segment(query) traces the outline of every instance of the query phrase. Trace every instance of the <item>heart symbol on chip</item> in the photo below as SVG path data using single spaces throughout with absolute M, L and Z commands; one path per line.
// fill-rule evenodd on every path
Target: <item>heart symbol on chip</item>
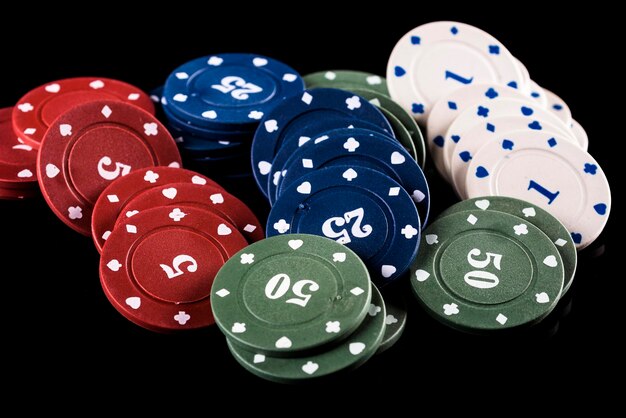
M 423 282 L 430 277 L 430 273 L 429 273 L 424 270 L 418 269 L 420 270 L 416 270 L 415 275 L 417 281 L 419 282 Z
M 167 188 L 162 191 L 163 196 L 169 199 L 173 199 L 176 197 L 177 193 L 177 189 L 173 188 Z
M 283 75 L 282 80 L 288 82 L 292 82 L 296 80 L 297 78 L 297 76 L 295 74 L 287 73 Z
M 104 87 L 104 82 L 100 80 L 94 80 L 88 85 L 93 89 L 100 89 Z
M 319 366 L 318 364 L 311 361 L 308 361 L 307 363 L 302 366 L 302 370 L 309 375 L 311 375 L 316 372 L 319 368 Z
M 46 165 L 46 174 L 48 178 L 53 178 L 57 176 L 60 172 L 59 168 L 57 167 L 53 164 L 50 163 Z
M 68 124 L 61 124 L 59 128 L 60 134 L 65 137 L 65 136 L 69 136 L 72 135 L 72 126 Z
M 290 348 L 292 345 L 292 343 L 290 339 L 285 336 L 284 336 L 280 338 L 275 342 L 276 349 L 277 348 L 285 348 L 283 349 Z
M 434 234 L 429 234 L 425 236 L 425 241 L 426 239 L 427 244 L 431 245 L 437 243 L 438 243 L 438 236 Z
M 344 262 L 346 259 L 346 253 L 334 253 L 333 256 L 333 262 Z
M 216 111 L 212 110 L 210 110 L 202 112 L 201 116 L 208 119 L 216 119 L 218 115 L 217 115 Z
M 303 245 L 303 241 L 301 240 L 290 240 L 289 239 L 288 244 L 293 250 L 297 250 L 299 248 Z
M 221 193 L 217 193 L 210 196 L 210 200 L 211 200 L 213 204 L 220 204 L 224 203 L 224 198 L 222 194 Z
M 550 300 L 550 299 L 546 292 L 542 292 L 535 295 L 537 303 L 544 304 L 549 302 Z
M 297 191 L 301 194 L 310 194 L 311 190 L 311 183 L 307 181 L 305 181 L 297 187 Z
M 525 217 L 532 217 L 536 216 L 536 212 L 534 208 L 530 207 L 522 209 L 522 213 L 523 213 Z
M 52 84 L 45 86 L 45 90 L 50 93 L 58 93 L 60 90 L 60 85 L 56 83 L 55 83 L 53 84 Z
M 218 235 L 223 236 L 230 235 L 232 232 L 231 228 L 230 228 L 224 224 L 220 224 L 218 227 L 217 231 Z
M 490 203 L 488 200 L 484 199 L 482 200 L 478 200 L 475 202 L 475 206 L 482 210 L 486 210 L 490 205 Z
M 546 257 L 543 261 L 544 264 L 549 267 L 556 267 L 558 264 L 558 262 L 555 256 L 553 255 L 549 255 L 551 256 Z
M 383 265 L 381 268 L 381 273 L 384 278 L 388 278 L 394 274 L 397 270 L 396 267 L 395 267 L 391 265 Z
M 206 185 L 207 183 L 206 179 L 196 175 L 194 175 L 191 180 L 193 184 L 200 185 Z
M 364 344 L 360 342 L 355 342 L 357 343 L 353 343 L 349 344 L 349 350 L 352 355 L 357 355 L 363 352 L 363 351 L 366 347 L 365 344 Z
M 130 307 L 135 310 L 139 308 L 141 305 L 141 299 L 138 297 L 128 297 L 125 301 L 126 304 Z
M 400 152 L 394 151 L 391 155 L 391 163 L 394 165 L 402 164 L 404 163 L 406 159 L 405 158 Z

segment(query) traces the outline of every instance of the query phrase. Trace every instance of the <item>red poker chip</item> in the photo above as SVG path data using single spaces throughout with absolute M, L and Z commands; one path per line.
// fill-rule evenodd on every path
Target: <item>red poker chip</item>
M 98 252 L 102 252 L 103 247 L 115 224 L 123 208 L 128 202 L 139 194 L 149 189 L 172 183 L 187 183 L 221 189 L 220 185 L 214 181 L 196 172 L 180 168 L 158 166 L 136 170 L 125 176 L 119 178 L 112 182 L 102 191 L 93 208 L 91 226 L 92 237 Z
M 167 130 L 154 116 L 135 106 L 118 101 L 94 101 L 72 108 L 55 120 L 48 130 L 41 144 L 37 161 L 37 174 L 43 196 L 54 213 L 66 224 L 81 234 L 90 235 L 92 209 L 102 191 L 113 181 L 137 169 L 161 165 L 176 167 L 181 167 L 181 158 L 175 142 Z
M 250 244 L 265 238 L 263 227 L 255 215 L 247 205 L 240 200 L 223 189 L 219 190 L 188 183 L 173 183 L 153 188 L 138 194 L 124 206 L 114 228 L 127 219 L 147 209 L 163 206 L 176 206 L 181 205 L 204 208 L 216 213 L 237 227 Z
M 108 299 L 121 314 L 136 324 L 153 331 L 170 332 L 204 328 L 214 323 L 210 302 L 210 291 L 216 274 L 227 260 L 248 244 L 234 226 L 215 213 L 200 208 L 181 205 L 177 206 L 152 208 L 128 219 L 112 232 L 102 253 L 100 264 L 100 276 L 102 287 Z
M 4 188 L 27 189 L 37 188 L 36 166 L 37 152 L 29 145 L 25 144 L 17 137 L 13 131 L 11 119 L 12 108 L 4 108 L 0 110 L 0 187 Z
M 74 107 L 88 102 L 105 100 L 125 102 L 139 107 L 154 115 L 155 111 L 154 105 L 148 95 L 137 87 L 121 81 L 105 78 L 81 77 L 55 81 L 35 88 L 22 97 L 14 108 L 12 113 L 13 127 L 16 134 L 26 143 L 37 149 L 48 128 L 57 117 Z

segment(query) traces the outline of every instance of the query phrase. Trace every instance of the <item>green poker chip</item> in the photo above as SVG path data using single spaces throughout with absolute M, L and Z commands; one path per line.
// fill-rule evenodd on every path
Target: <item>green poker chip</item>
M 263 353 L 243 348 L 227 338 L 228 346 L 235 359 L 245 368 L 252 373 L 267 380 L 283 383 L 292 383 L 319 378 L 341 372 L 352 370 L 363 364 L 377 352 L 385 333 L 386 311 L 382 296 L 376 287 L 372 285 L 372 296 L 365 318 L 357 329 L 344 340 L 338 344 L 323 348 L 313 354 L 289 358 L 269 356 Z
M 386 308 L 385 331 L 383 339 L 378 349 L 377 354 L 383 353 L 397 343 L 403 333 L 406 326 L 407 316 L 407 307 L 404 295 L 397 289 L 388 287 L 383 289 L 383 296 Z
M 364 98 L 381 109 L 387 117 L 387 112 L 393 115 L 404 127 L 408 131 L 413 146 L 407 147 L 400 137 L 398 139 L 407 150 L 410 148 L 414 150 L 415 159 L 423 169 L 425 165 L 426 153 L 426 146 L 424 137 L 416 121 L 407 111 L 394 101 L 385 95 L 381 94 L 377 92 L 364 89 L 353 89 L 352 92 Z M 390 120 L 396 136 L 398 136 L 394 123 Z
M 438 219 L 423 232 L 419 253 L 410 270 L 410 281 L 413 292 L 422 306 L 437 319 L 448 326 L 466 331 L 481 332 L 514 328 L 539 322 L 553 310 L 560 298 L 564 282 L 564 271 L 561 257 L 551 239 L 529 221 L 503 212 L 477 210 L 460 212 Z
M 561 222 L 552 215 L 543 209 L 537 206 L 523 200 L 507 197 L 497 196 L 481 197 L 460 202 L 452 206 L 443 212 L 440 217 L 468 210 L 489 210 L 508 213 L 526 220 L 536 226 L 548 236 L 555 245 L 563 261 L 565 277 L 563 292 L 564 295 L 569 289 L 573 281 L 577 265 L 577 251 L 571 235 Z
M 407 151 L 416 162 L 417 160 L 419 164 L 417 151 L 413 142 L 411 136 L 409 132 L 404 125 L 400 122 L 398 118 L 393 115 L 390 111 L 384 108 L 378 107 L 390 124 L 393 130 L 394 135 L 397 140 Z
M 348 70 L 331 70 L 327 71 L 322 71 L 309 74 L 303 77 L 304 82 L 307 89 L 320 88 L 334 88 L 352 91 L 352 89 L 365 89 L 377 92 L 389 97 L 389 92 L 387 87 L 387 83 L 385 78 L 374 74 L 365 72 Z
M 362 260 L 349 248 L 328 238 L 305 234 L 290 234 L 263 239 L 245 248 L 229 259 L 218 272 L 211 290 L 211 304 L 216 323 L 225 335 L 236 344 L 254 351 L 275 356 L 291 356 L 335 342 L 347 337 L 359 326 L 368 311 L 372 293 L 369 273 Z

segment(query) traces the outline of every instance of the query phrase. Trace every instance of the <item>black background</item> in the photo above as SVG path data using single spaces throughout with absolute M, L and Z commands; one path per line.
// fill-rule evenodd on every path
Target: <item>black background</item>
M 38 11 L 39 17 L 15 14 L 12 25 L 0 26 L 1 51 L 0 106 L 11 106 L 27 91 L 51 80 L 88 75 L 117 78 L 149 90 L 161 84 L 171 70 L 189 59 L 220 52 L 254 52 L 282 60 L 303 74 L 326 69 L 356 69 L 384 75 L 389 55 L 398 38 L 414 27 L 433 20 L 455 20 L 479 26 L 499 39 L 527 66 L 534 81 L 562 96 L 591 137 L 589 151 L 603 167 L 613 188 L 613 208 L 606 230 L 593 246 L 579 254 L 579 268 L 572 288 L 551 316 L 531 331 L 508 336 L 477 337 L 450 330 L 432 320 L 411 300 L 408 327 L 399 344 L 346 376 L 303 387 L 279 385 L 260 380 L 239 366 L 229 354 L 223 337 L 216 328 L 193 334 L 162 335 L 151 333 L 127 321 L 107 301 L 101 289 L 98 274 L 99 257 L 91 241 L 66 227 L 47 207 L 43 199 L 0 202 L 4 343 L 6 366 L 18 366 L 18 374 L 3 373 L 8 382 L 24 382 L 22 388 L 35 395 L 55 389 L 63 379 L 71 385 L 59 387 L 67 395 L 80 388 L 111 399 L 150 388 L 150 400 L 184 402 L 219 400 L 215 391 L 246 389 L 246 396 L 268 391 L 281 399 L 297 399 L 304 394 L 312 400 L 351 389 L 362 391 L 358 402 L 391 402 L 398 406 L 433 402 L 425 396 L 430 393 L 477 394 L 473 408 L 491 399 L 519 401 L 528 395 L 548 397 L 554 402 L 577 402 L 555 399 L 554 390 L 603 389 L 606 375 L 619 379 L 616 369 L 624 361 L 618 356 L 621 322 L 619 289 L 624 278 L 617 265 L 620 250 L 617 222 L 620 215 L 618 155 L 611 149 L 622 139 L 611 100 L 620 95 L 619 76 L 613 73 L 617 29 L 607 11 L 596 9 L 547 11 L 536 7 L 512 5 L 493 11 L 485 7 L 465 10 L 435 10 L 433 5 L 403 7 L 384 2 L 372 8 L 356 6 L 345 12 L 333 9 L 333 4 L 294 4 L 280 17 L 279 6 L 249 10 L 234 4 L 217 9 L 207 2 L 208 14 L 179 3 L 138 13 L 94 4 L 94 11 L 79 11 L 75 19 L 58 9 Z M 452 191 L 428 163 L 427 177 L 432 188 L 433 217 L 455 201 Z M 269 206 L 245 183 L 228 186 L 235 195 L 250 203 L 263 220 Z M 399 395 L 401 378 L 412 383 L 403 389 L 411 395 Z M 97 390 L 108 378 L 116 384 Z M 187 395 L 193 391 L 201 393 L 213 387 L 201 397 Z

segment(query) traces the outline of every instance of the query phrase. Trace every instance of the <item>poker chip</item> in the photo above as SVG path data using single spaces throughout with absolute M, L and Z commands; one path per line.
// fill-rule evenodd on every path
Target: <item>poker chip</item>
M 298 144 L 304 143 L 326 131 L 341 128 L 364 128 L 389 134 L 393 131 L 390 124 L 378 108 L 355 94 L 344 90 L 320 88 L 312 90 L 307 90 L 302 94 L 284 100 L 264 117 L 254 136 L 251 153 L 253 175 L 260 190 L 265 194 L 268 175 L 272 178 L 279 172 L 271 169 L 274 157 L 280 148 L 287 145 L 293 141 Z
M 426 155 L 426 148 L 425 141 L 420 128 L 413 117 L 408 113 L 399 105 L 388 97 L 380 93 L 361 89 L 352 89 L 353 92 L 366 99 L 371 103 L 380 108 L 383 113 L 390 123 L 397 139 L 416 160 L 423 169 L 425 165 Z M 409 144 L 405 137 L 404 131 L 408 132 L 411 144 Z
M 144 211 L 113 230 L 102 253 L 100 264 L 100 279 L 105 294 L 115 308 L 125 317 L 140 326 L 154 331 L 171 332 L 203 328 L 213 324 L 210 294 L 213 281 L 218 271 L 229 258 L 247 245 L 245 238 L 238 233 L 235 227 L 216 214 L 199 208 L 181 206 L 177 207 L 160 207 Z
M 561 137 L 542 132 L 523 132 L 507 134 L 503 139 L 485 144 L 476 154 L 471 162 L 466 180 L 466 190 L 469 198 L 484 196 L 507 196 L 525 200 L 544 209 L 561 221 L 571 234 L 578 250 L 583 249 L 598 237 L 606 224 L 610 212 L 611 198 L 609 185 L 606 177 L 600 166 L 588 153 Z
M 17 196 L 29 197 L 36 193 L 27 193 L 37 188 L 36 165 L 37 151 L 17 137 L 13 132 L 11 118 L 12 108 L 4 108 L 0 110 L 0 189 L 16 189 Z M 6 192 L 4 195 L 10 198 L 12 192 Z M 18 192 L 22 189 L 23 193 Z
M 368 312 L 372 296 L 372 290 L 367 269 L 359 257 L 347 247 L 327 238 L 305 234 L 293 234 L 269 238 L 250 245 L 231 257 L 219 271 L 212 286 L 211 305 L 216 324 L 232 343 L 260 354 L 278 357 L 294 357 L 325 345 L 338 342 L 346 338 L 359 327 Z
M 154 106 L 148 95 L 136 87 L 122 81 L 106 78 L 81 77 L 58 80 L 51 82 L 33 89 L 21 98 L 13 109 L 12 117 L 13 127 L 20 139 L 34 148 L 38 148 L 48 128 L 56 118 L 72 108 L 85 103 L 104 100 L 125 102 L 139 107 L 154 115 Z
M 208 185 L 200 185 L 188 182 L 186 183 L 170 183 L 150 188 L 131 197 L 123 207 L 116 223 L 115 229 L 126 219 L 136 216 L 136 214 L 154 207 L 167 206 L 184 206 L 199 207 L 219 215 L 235 226 L 242 235 L 251 243 L 263 239 L 265 235 L 262 226 L 256 216 L 243 202 L 220 187 L 216 187 Z
M 182 64 L 169 75 L 165 83 L 163 94 L 168 104 L 167 108 L 181 119 L 198 126 L 211 127 L 226 131 L 233 126 L 244 127 L 248 130 L 254 130 L 262 118 L 278 103 L 284 98 L 301 93 L 304 89 L 304 84 L 299 74 L 292 68 L 277 60 L 260 55 L 236 53 L 224 53 L 198 58 Z
M 488 103 L 492 101 L 509 98 L 522 101 L 531 100 L 518 90 L 509 87 L 491 83 L 482 83 L 478 84 L 471 84 L 454 90 L 447 94 L 442 96 L 434 105 L 428 117 L 427 124 L 427 142 L 431 157 L 438 171 L 447 179 L 447 174 L 444 169 L 443 154 L 443 150 L 448 129 L 455 119 L 469 107 L 481 102 Z
M 534 225 L 547 235 L 553 243 L 558 251 L 563 263 L 564 271 L 564 280 L 563 295 L 568 291 L 573 281 L 575 275 L 577 264 L 577 252 L 573 241 L 567 229 L 552 215 L 539 207 L 528 202 L 513 198 L 500 196 L 487 196 L 459 202 L 445 210 L 439 216 L 440 218 L 463 211 L 495 211 L 507 213 L 518 217 Z
M 453 142 L 448 145 L 452 147 L 452 156 L 448 176 L 458 196 L 466 199 L 465 184 L 469 166 L 476 152 L 486 143 L 505 138 L 508 133 L 522 131 L 531 131 L 536 130 L 549 133 L 557 136 L 560 128 L 549 122 L 536 123 L 533 129 L 529 128 L 529 118 L 521 115 L 516 116 L 509 116 L 490 118 L 462 133 L 462 140 L 458 144 Z M 535 124 L 534 120 L 530 124 Z
M 492 36 L 477 28 L 466 24 L 457 22 L 440 21 L 425 24 L 415 28 L 404 35 L 396 44 L 390 56 L 387 66 L 387 82 L 391 98 L 412 114 L 418 122 L 425 124 L 433 105 L 442 97 L 457 89 L 469 84 L 484 83 L 492 83 L 498 85 L 507 85 L 525 92 L 528 86 L 522 85 L 523 75 L 515 59 L 505 47 Z
M 355 89 L 363 89 L 389 96 L 387 85 L 385 78 L 375 74 L 360 71 L 342 70 L 327 70 L 308 74 L 303 77 L 304 82 L 307 89 L 322 88 L 331 88 L 342 89 L 352 91 Z
M 252 373 L 267 380 L 282 383 L 295 383 L 320 378 L 354 369 L 363 364 L 377 352 L 384 337 L 386 329 L 386 304 L 377 288 L 373 285 L 371 301 L 364 320 L 354 332 L 343 341 L 323 351 L 310 355 L 285 358 L 268 356 L 262 353 L 244 348 L 227 339 L 229 349 L 234 358 L 245 368 Z
M 187 182 L 198 185 L 220 188 L 219 184 L 208 178 L 196 172 L 180 168 L 161 166 L 154 166 L 135 170 L 114 180 L 102 191 L 93 208 L 92 214 L 91 231 L 93 240 L 97 250 L 101 251 L 117 220 L 127 203 L 141 193 L 149 189 L 173 183 L 180 183 Z
M 399 183 L 377 171 L 357 166 L 336 166 L 316 170 L 304 176 L 282 192 L 269 213 L 266 228 L 267 237 L 300 233 L 320 235 L 346 245 L 351 249 L 365 262 L 375 283 L 381 287 L 399 277 L 405 272 L 417 253 L 421 229 L 420 220 L 414 201 Z
M 455 148 L 452 144 L 456 144 L 456 147 L 462 147 L 464 133 L 476 125 L 485 124 L 487 131 L 495 128 L 484 123 L 487 118 L 497 118 L 507 116 L 515 116 L 526 117 L 528 121 L 527 129 L 531 131 L 542 131 L 544 123 L 549 123 L 552 129 L 557 131 L 564 139 L 566 138 L 572 142 L 576 141 L 571 129 L 552 113 L 526 101 L 520 101 L 512 99 L 500 99 L 502 100 L 480 102 L 472 105 L 464 111 L 452 122 L 445 136 L 443 151 L 444 172 L 449 173 L 453 152 Z
M 555 307 L 560 297 L 564 281 L 564 271 L 560 255 L 552 241 L 538 228 L 524 219 L 501 212 L 476 210 L 460 212 L 436 220 L 424 232 L 419 254 L 411 266 L 411 286 L 415 296 L 428 313 L 444 324 L 457 329 L 472 332 L 485 332 L 516 328 L 537 323 L 548 315 Z
M 300 183 L 303 177 L 308 173 L 328 167 L 340 166 L 363 167 L 378 171 L 399 183 L 413 199 L 419 213 L 422 226 L 427 223 L 430 209 L 430 194 L 425 176 L 415 160 L 396 142 L 389 140 L 385 140 L 369 135 L 355 135 L 349 130 L 327 132 L 325 140 L 306 147 L 302 147 L 289 158 L 281 170 L 285 174 L 281 179 L 277 188 L 276 197 L 280 198 L 283 192 L 293 184 Z M 274 199 L 270 196 L 270 202 L 275 203 Z
M 57 118 L 50 126 L 41 143 L 37 161 L 37 175 L 43 196 L 54 213 L 67 225 L 83 235 L 90 236 L 92 209 L 101 192 L 114 180 L 136 169 L 159 165 L 181 167 L 181 158 L 175 143 L 168 131 L 155 117 L 138 107 L 119 101 L 92 101 L 72 108 Z

